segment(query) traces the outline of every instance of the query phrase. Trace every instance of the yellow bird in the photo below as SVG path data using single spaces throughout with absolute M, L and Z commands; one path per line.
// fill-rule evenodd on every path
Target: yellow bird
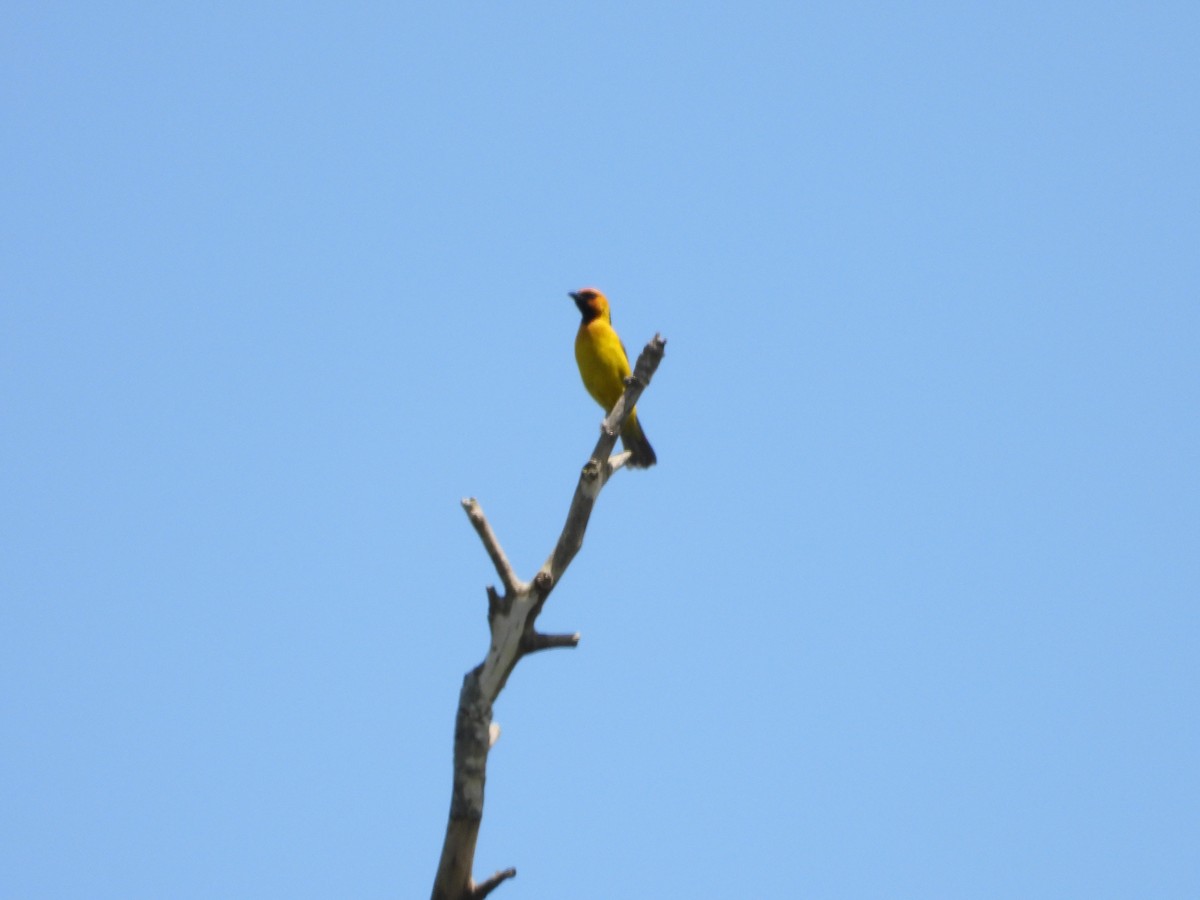
M 624 379 L 630 375 L 631 369 L 625 349 L 612 325 L 608 301 L 602 293 L 593 288 L 585 288 L 569 294 L 581 312 L 582 320 L 575 340 L 575 355 L 584 385 L 590 395 L 609 413 L 625 389 Z M 638 422 L 635 408 L 630 414 L 621 432 L 622 444 L 631 454 L 628 465 L 632 467 L 648 467 L 656 464 L 656 455 L 646 438 Z

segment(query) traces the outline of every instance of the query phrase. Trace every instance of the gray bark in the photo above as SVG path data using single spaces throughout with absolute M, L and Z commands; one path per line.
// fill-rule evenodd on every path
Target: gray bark
M 629 461 L 629 452 L 611 455 L 621 428 L 656 370 L 665 350 L 665 340 L 657 335 L 644 347 L 622 396 L 601 425 L 601 436 L 581 474 L 557 545 L 530 583 L 518 579 L 477 501 L 472 497 L 461 502 L 495 567 L 505 592 L 501 596 L 492 585 L 487 588 L 491 642 L 483 662 L 464 677 L 455 724 L 453 785 L 449 819 L 432 895 L 433 900 L 479 900 L 517 873 L 513 868 L 501 870 L 477 884 L 472 877 L 475 848 L 482 819 L 488 754 L 500 731 L 492 721 L 492 706 L 522 656 L 544 649 L 577 646 L 581 635 L 549 635 L 536 631 L 535 622 L 547 599 L 579 550 L 597 497 L 609 478 Z

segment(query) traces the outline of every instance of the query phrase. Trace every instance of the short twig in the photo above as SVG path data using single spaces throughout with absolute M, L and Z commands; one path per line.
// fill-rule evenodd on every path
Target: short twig
M 485 547 L 508 594 L 515 594 L 519 589 L 520 583 L 497 538 L 486 518 L 476 498 L 467 498 L 462 501 L 462 505 Z
M 526 654 L 554 648 L 573 648 L 577 646 L 581 638 L 580 633 L 566 634 L 545 634 L 534 631 L 523 635 L 520 642 L 521 650 Z
M 511 867 L 504 870 L 498 871 L 481 883 L 473 888 L 471 894 L 473 900 L 481 900 L 486 897 L 497 887 L 506 880 L 516 876 L 516 869 Z

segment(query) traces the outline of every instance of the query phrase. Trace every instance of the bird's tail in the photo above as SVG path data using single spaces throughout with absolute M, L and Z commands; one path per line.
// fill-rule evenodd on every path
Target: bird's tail
M 636 417 L 636 411 L 626 422 L 621 434 L 623 446 L 631 455 L 627 465 L 633 468 L 647 468 L 656 464 L 656 455 L 652 447 L 646 438 Z

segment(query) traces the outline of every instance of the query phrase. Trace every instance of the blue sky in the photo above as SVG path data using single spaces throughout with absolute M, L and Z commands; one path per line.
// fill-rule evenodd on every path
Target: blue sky
M 531 577 L 552 546 L 601 415 L 579 385 L 571 350 L 577 315 L 566 291 L 599 284 L 631 353 L 662 331 L 668 353 L 639 410 L 660 466 L 618 475 L 601 498 L 583 550 L 542 615 L 546 630 L 583 632 L 581 647 L 525 660 L 500 699 L 477 872 L 519 868 L 495 897 L 1194 897 L 1199 895 L 1200 431 L 1200 118 L 1200 8 L 1188 3 L 824 4 L 63 4 L 9 2 L 0 14 L 1 193 L 0 290 L 0 897 L 418 897 L 429 893 L 448 809 L 453 715 L 461 677 L 487 650 L 484 586 L 496 579 L 458 501 L 477 496 L 521 575 Z

